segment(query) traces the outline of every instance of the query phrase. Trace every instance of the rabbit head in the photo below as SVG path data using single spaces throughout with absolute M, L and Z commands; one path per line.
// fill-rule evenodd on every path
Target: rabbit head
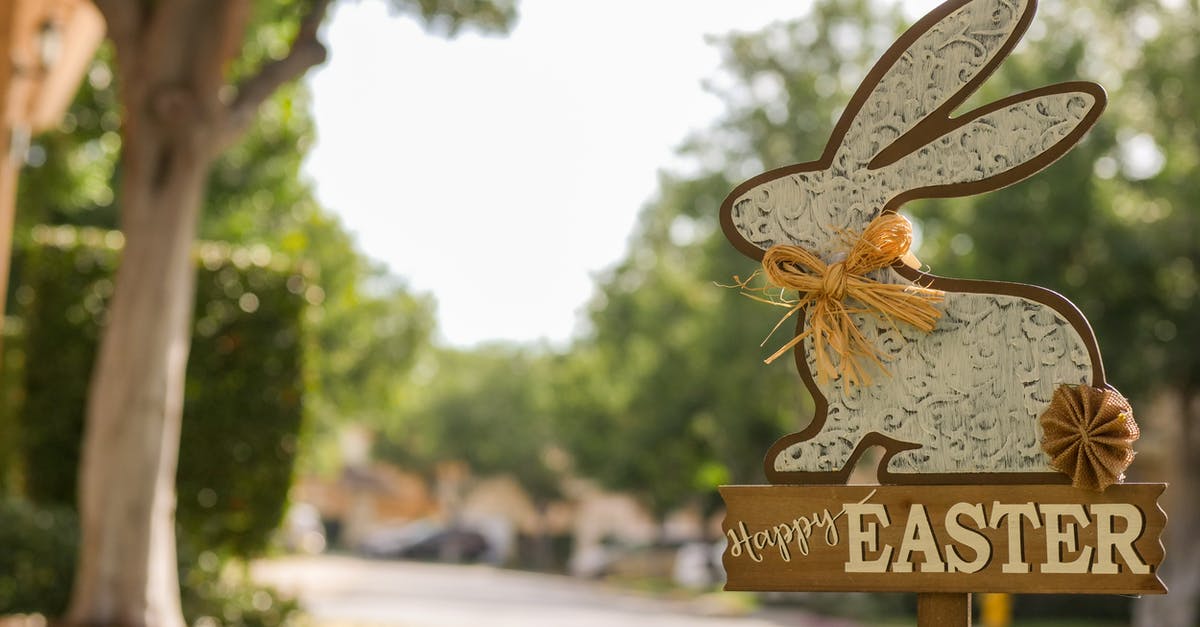
M 745 255 L 760 260 L 765 250 L 776 244 L 800 245 L 826 259 L 845 248 L 845 233 L 859 233 L 881 212 L 894 211 L 909 199 L 964 196 L 998 189 L 1032 175 L 1065 154 L 1095 122 L 1107 101 L 1102 87 L 1090 82 L 1061 83 L 1018 94 L 956 116 L 951 115 L 1004 60 L 1026 29 L 1036 8 L 1036 0 L 950 0 L 929 13 L 900 37 L 870 71 L 844 110 L 820 159 L 767 172 L 738 185 L 721 206 L 721 222 L 729 240 Z

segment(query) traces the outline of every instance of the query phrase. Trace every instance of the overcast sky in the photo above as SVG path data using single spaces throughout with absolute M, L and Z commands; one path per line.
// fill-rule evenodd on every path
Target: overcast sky
M 459 347 L 493 339 L 566 341 L 578 324 L 580 310 L 592 292 L 594 275 L 621 258 L 640 207 L 654 195 L 658 169 L 683 167 L 673 150 L 691 131 L 704 129 L 721 112 L 718 100 L 702 91 L 701 80 L 712 77 L 720 62 L 717 50 L 705 42 L 705 34 L 757 29 L 771 22 L 800 16 L 809 4 L 803 0 L 521 0 L 521 20 L 506 38 L 463 35 L 452 42 L 427 35 L 410 19 L 391 16 L 380 0 L 338 3 L 324 34 L 331 50 L 330 62 L 310 76 L 319 139 L 306 165 L 322 203 L 340 215 L 366 254 L 384 262 L 414 288 L 436 296 L 441 340 Z

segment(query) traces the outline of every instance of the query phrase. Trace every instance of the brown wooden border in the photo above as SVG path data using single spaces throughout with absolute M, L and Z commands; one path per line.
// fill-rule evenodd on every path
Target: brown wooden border
M 964 87 L 873 158 L 868 169 L 884 167 L 958 127 L 1017 102 L 1052 94 L 1080 92 L 1092 95 L 1096 103 L 1068 135 L 1026 163 L 983 180 L 918 188 L 897 194 L 880 211 L 896 212 L 903 204 L 916 199 L 958 197 L 980 194 L 1014 184 L 1049 166 L 1074 146 L 1095 123 L 1108 103 L 1102 86 L 1084 81 L 1058 83 L 1006 97 L 955 118 L 950 115 L 997 69 L 1026 31 L 1036 11 L 1037 0 L 1031 0 L 1011 34 L 994 56 Z M 831 472 L 775 472 L 773 459 L 787 446 L 813 437 L 825 426 L 828 402 L 820 392 L 806 363 L 802 343 L 794 351 L 796 367 L 817 406 L 811 423 L 803 430 L 781 438 L 768 451 L 764 465 L 769 482 L 782 484 L 845 483 L 857 459 L 870 446 L 883 446 L 886 452 L 880 463 L 878 478 L 883 483 L 1066 483 L 1066 476 L 1059 473 L 1023 473 L 907 474 L 886 472 L 887 462 L 897 453 L 920 445 L 902 442 L 876 432 L 869 433 L 858 445 L 842 470 Z M 951 0 L 934 9 L 902 34 L 874 65 L 848 103 L 819 159 L 770 170 L 741 183 L 723 200 L 719 215 L 723 232 L 735 248 L 750 258 L 760 262 L 765 251 L 744 238 L 733 223 L 733 203 L 749 190 L 771 180 L 798 173 L 827 170 L 851 125 L 879 81 L 913 42 L 943 18 L 972 0 Z M 1016 283 L 946 278 L 914 270 L 898 262 L 892 267 L 907 280 L 943 291 L 1017 296 L 1047 305 L 1064 317 L 1084 341 L 1093 367 L 1093 387 L 1108 387 L 1095 335 L 1085 316 L 1065 297 L 1046 288 Z M 804 315 L 797 320 L 797 333 L 803 331 Z

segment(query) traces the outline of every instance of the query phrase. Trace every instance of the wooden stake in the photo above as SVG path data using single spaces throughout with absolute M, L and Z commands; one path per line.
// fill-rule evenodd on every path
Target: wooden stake
M 918 627 L 970 627 L 972 622 L 970 593 L 918 593 Z

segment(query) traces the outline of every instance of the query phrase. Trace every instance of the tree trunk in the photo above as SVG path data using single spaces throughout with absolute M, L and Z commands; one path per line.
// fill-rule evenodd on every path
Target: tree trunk
M 125 246 L 90 388 L 80 472 L 81 551 L 68 618 L 70 624 L 133 627 L 182 627 L 174 525 L 175 480 L 195 281 L 191 252 L 209 159 L 202 147 L 135 126 L 127 127 L 121 193 L 122 216 Z
M 225 71 L 238 53 L 251 11 L 250 0 L 94 0 L 104 15 L 116 50 L 122 117 L 122 151 L 119 202 L 125 245 L 90 386 L 80 465 L 79 496 L 82 542 L 66 623 L 90 627 L 183 627 L 175 538 L 175 483 L 195 281 L 191 252 L 209 169 L 215 156 L 244 133 L 261 103 L 283 84 L 325 59 L 325 49 L 315 38 L 329 0 L 310 0 L 292 48 L 284 58 L 270 61 L 236 87 L 225 84 Z
M 1200 545 L 1195 536 L 1200 526 L 1200 504 L 1196 496 L 1200 491 L 1200 396 L 1186 389 L 1169 391 L 1169 403 L 1158 403 L 1167 412 L 1149 427 L 1164 430 L 1165 436 L 1160 435 L 1160 441 L 1170 443 L 1165 453 L 1159 476 L 1146 478 L 1154 481 L 1167 480 L 1170 484 L 1161 504 L 1169 517 L 1164 534 L 1165 558 L 1159 573 L 1169 590 L 1169 595 L 1145 595 L 1134 605 L 1134 624 L 1140 627 L 1190 627 L 1200 624 Z

